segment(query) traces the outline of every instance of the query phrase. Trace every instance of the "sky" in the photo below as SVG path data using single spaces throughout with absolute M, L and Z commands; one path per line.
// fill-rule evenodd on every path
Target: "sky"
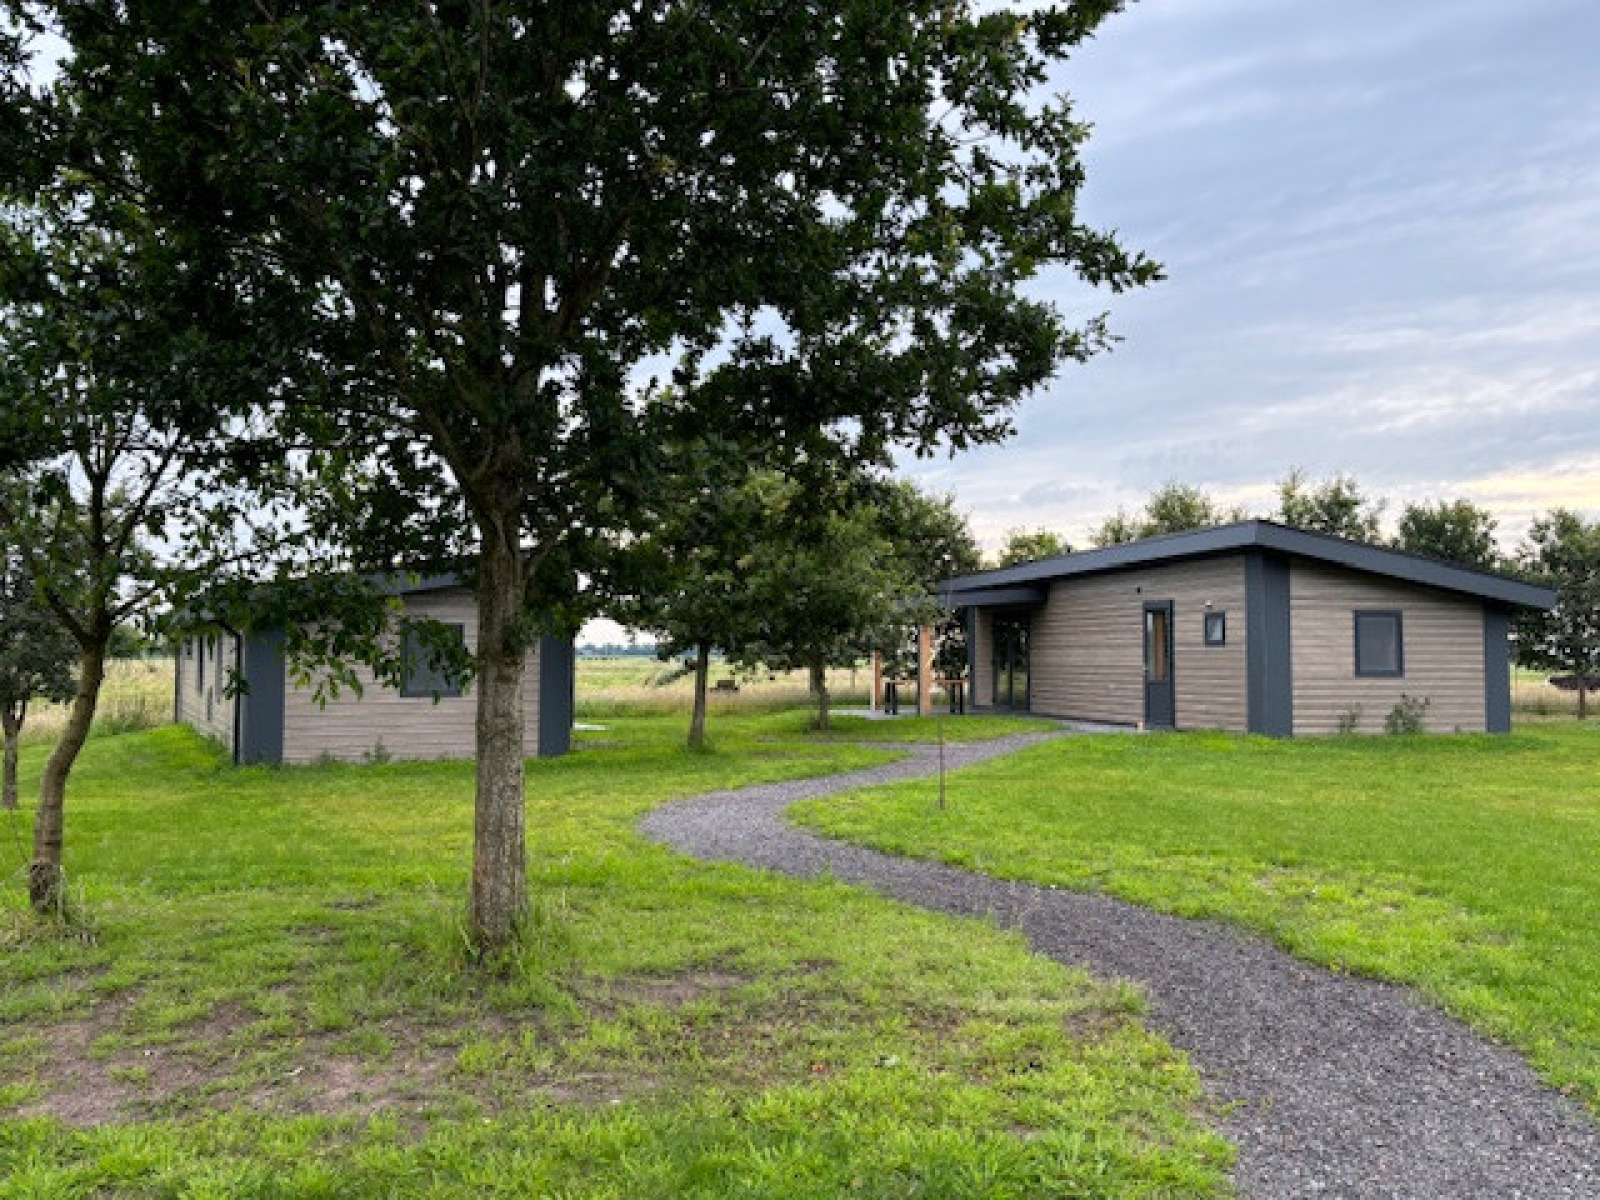
M 1017 435 L 1001 445 L 933 461 L 903 460 L 902 470 L 933 490 L 951 491 L 989 549 L 1012 527 L 1051 527 L 1079 546 L 1101 519 L 1170 480 L 1201 485 L 1223 502 L 1266 514 L 1278 480 L 1296 465 L 1317 479 L 1342 471 L 1389 500 L 1389 521 L 1411 500 L 1465 497 L 1496 512 L 1507 549 L 1517 544 L 1532 514 L 1560 504 L 1600 516 L 1600 4 L 1593 0 L 1143 0 L 1109 19 L 1054 80 L 1092 127 L 1081 215 L 1165 264 L 1168 279 L 1130 296 L 1090 293 L 1062 272 L 1030 286 L 1071 315 L 1107 311 L 1122 343 L 1086 366 L 1070 365 L 1018 410 Z

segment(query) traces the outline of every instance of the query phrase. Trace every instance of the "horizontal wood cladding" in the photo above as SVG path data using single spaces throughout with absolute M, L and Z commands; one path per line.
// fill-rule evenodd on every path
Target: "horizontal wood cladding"
M 227 694 L 230 672 L 236 667 L 237 653 L 236 639 L 232 635 L 218 632 L 188 638 L 180 649 L 177 666 L 176 701 L 176 719 L 219 741 L 231 752 L 234 745 L 236 700 Z
M 1041 713 L 1128 724 L 1144 721 L 1143 623 L 1145 602 L 1171 600 L 1173 605 L 1174 661 L 1173 669 L 1177 727 L 1243 730 L 1247 727 L 1247 681 L 1244 558 L 1238 554 L 1053 582 L 1046 605 L 1034 612 L 1032 628 L 1032 709 Z M 1204 617 L 1208 601 L 1213 612 L 1226 612 L 1226 642 L 1218 647 L 1204 644 Z
M 402 697 L 397 689 L 379 682 L 365 666 L 357 666 L 356 673 L 364 688 L 359 697 L 347 689 L 321 707 L 313 700 L 314 686 L 289 679 L 286 689 L 284 721 L 284 762 L 303 764 L 327 758 L 353 762 L 381 753 L 397 759 L 471 758 L 475 753 L 476 695 L 470 683 L 457 698 Z M 477 651 L 477 618 L 474 597 L 464 588 L 404 597 L 408 613 L 462 626 L 468 651 Z M 528 654 L 523 688 L 527 755 L 537 753 L 539 734 L 539 657 L 536 649 Z
M 1296 558 L 1290 567 L 1291 646 L 1295 734 L 1338 733 L 1340 717 L 1359 705 L 1359 731 L 1382 732 L 1384 720 L 1403 695 L 1430 700 L 1423 722 L 1428 731 L 1482 731 L 1485 727 L 1484 615 L 1480 600 Z M 1354 613 L 1358 608 L 1401 611 L 1404 673 L 1403 677 L 1358 677 L 1355 672 Z

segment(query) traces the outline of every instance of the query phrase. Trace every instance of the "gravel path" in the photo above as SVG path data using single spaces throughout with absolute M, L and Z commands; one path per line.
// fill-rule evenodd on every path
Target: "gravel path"
M 984 917 L 1023 932 L 1037 952 L 1101 975 L 1132 979 L 1147 991 L 1150 1023 L 1193 1058 L 1214 1094 L 1230 1107 L 1224 1130 L 1239 1148 L 1238 1188 L 1254 1200 L 1401 1200 L 1600 1200 L 1600 1127 L 1577 1105 L 1542 1084 L 1519 1056 L 1482 1038 L 1400 987 L 1340 975 L 1299 961 L 1265 942 L 1220 925 L 1161 915 L 1108 897 L 996 880 L 978 873 L 897 857 L 823 838 L 788 825 L 783 811 L 799 800 L 881 783 L 924 777 L 936 770 L 935 751 L 919 745 L 894 764 L 834 776 L 709 794 L 654 811 L 641 825 L 649 836 L 699 858 L 732 861 L 803 876 L 826 872 L 931 910 Z M 951 767 L 980 762 L 1055 735 L 1046 733 L 946 748 Z

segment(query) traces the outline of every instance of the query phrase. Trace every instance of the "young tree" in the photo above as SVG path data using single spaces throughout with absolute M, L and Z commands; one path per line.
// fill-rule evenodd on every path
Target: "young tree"
M 68 778 L 93 724 L 111 642 L 119 626 L 158 605 L 176 603 L 219 572 L 217 510 L 226 529 L 236 522 L 227 491 L 198 464 L 222 435 L 202 418 L 217 414 L 204 374 L 195 368 L 206 352 L 173 302 L 160 265 L 167 250 L 132 213 L 91 193 L 57 189 L 14 200 L 0 243 L 0 533 L 30 575 L 37 597 L 76 646 L 76 684 L 65 726 L 43 769 L 28 882 L 32 904 L 41 913 L 63 911 L 64 812 Z
M 1272 518 L 1288 525 L 1361 541 L 1376 542 L 1380 540 L 1380 519 L 1385 502 L 1369 498 L 1352 476 L 1338 475 L 1319 483 L 1310 483 L 1302 469 L 1294 468 L 1278 483 L 1279 505 Z
M 471 556 L 479 606 L 477 784 L 470 936 L 485 951 L 509 941 L 526 909 L 522 692 L 523 648 L 548 612 L 572 620 L 576 582 L 597 536 L 635 519 L 651 398 L 629 384 L 635 367 L 656 353 L 684 351 L 677 375 L 703 431 L 771 433 L 794 462 L 843 457 L 884 463 L 893 447 L 960 447 L 1005 436 L 1010 407 L 1068 359 L 1088 357 L 1107 342 L 1099 318 L 1074 326 L 1017 286 L 1055 263 L 1114 291 L 1154 280 L 1159 269 L 1075 218 L 1084 130 L 1062 99 L 1039 95 L 1050 74 L 1116 6 L 1102 3 L 1038 7 L 1023 17 L 963 0 L 753 6 L 740 0 L 542 5 L 496 0 L 470 5 L 161 5 L 106 9 L 65 0 L 9 0 L 7 8 L 54 22 L 70 47 L 53 94 L 38 97 L 36 121 L 71 125 L 65 168 L 110 181 L 136 174 L 125 195 L 154 213 L 179 249 L 223 253 L 237 278 L 228 318 L 270 295 L 273 309 L 239 325 L 282 352 L 281 414 L 324 478 L 304 499 L 320 529 L 339 532 L 359 567 L 445 552 Z M 286 318 L 276 298 L 288 286 L 302 301 Z
M 1559 600 L 1552 612 L 1522 611 L 1517 622 L 1516 653 L 1519 664 L 1530 667 L 1571 672 L 1577 692 L 1579 719 L 1587 718 L 1588 696 L 1600 674 L 1600 522 L 1590 522 L 1570 510 L 1557 509 L 1533 522 L 1519 559 L 1523 571 L 1530 577 L 1555 589 Z
M 32 700 L 66 701 L 73 693 L 72 666 L 76 656 L 74 644 L 51 613 L 39 601 L 22 555 L 0 542 L 0 726 L 4 739 L 3 777 L 0 781 L 0 808 L 18 808 L 18 765 L 20 737 Z
M 1407 505 L 1400 516 L 1395 544 L 1396 548 L 1437 558 L 1484 570 L 1494 570 L 1500 565 L 1501 557 L 1495 538 L 1496 521 L 1492 514 L 1464 499 Z
M 1014 565 L 1067 554 L 1071 552 L 1071 545 L 1062 537 L 1053 531 L 1043 528 L 1032 529 L 1015 528 L 1008 530 L 994 564 L 999 567 Z
M 830 698 L 826 673 L 830 665 L 856 661 L 875 645 L 894 644 L 908 623 L 932 618 L 933 608 L 896 555 L 893 544 L 884 536 L 880 514 L 871 507 L 818 515 L 805 509 L 805 498 L 792 485 L 771 509 L 773 520 L 751 554 L 749 573 L 751 599 L 758 618 L 752 637 L 740 648 L 739 657 L 748 664 L 807 669 L 818 708 L 817 729 L 830 728 Z
M 655 634 L 658 652 L 664 659 L 691 652 L 695 662 L 694 698 L 688 737 L 690 749 L 705 747 L 709 662 L 713 649 L 735 650 L 751 636 L 755 618 L 748 575 L 754 543 L 761 537 L 774 496 L 781 488 L 781 479 L 771 471 L 751 470 L 742 447 L 720 439 L 696 439 L 662 447 L 663 479 L 647 501 L 650 516 L 643 531 L 624 545 L 610 566 L 605 585 L 612 598 L 608 614 L 623 623 Z

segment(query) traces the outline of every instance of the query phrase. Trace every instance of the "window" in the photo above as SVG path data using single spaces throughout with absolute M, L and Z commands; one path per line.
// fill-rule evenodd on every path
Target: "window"
M 1204 613 L 1204 645 L 1209 646 L 1222 646 L 1226 644 L 1226 614 L 1223 610 Z
M 1357 610 L 1354 614 L 1355 675 L 1367 677 L 1402 677 L 1404 673 L 1402 614 L 1396 610 Z
M 436 656 L 437 638 L 433 639 L 434 645 L 416 629 L 406 631 L 403 647 L 404 670 L 400 690 L 402 696 L 408 698 L 459 697 L 462 693 L 460 681 L 449 678 Z M 446 637 L 453 638 L 457 644 L 464 644 L 464 626 L 460 624 L 445 624 Z

